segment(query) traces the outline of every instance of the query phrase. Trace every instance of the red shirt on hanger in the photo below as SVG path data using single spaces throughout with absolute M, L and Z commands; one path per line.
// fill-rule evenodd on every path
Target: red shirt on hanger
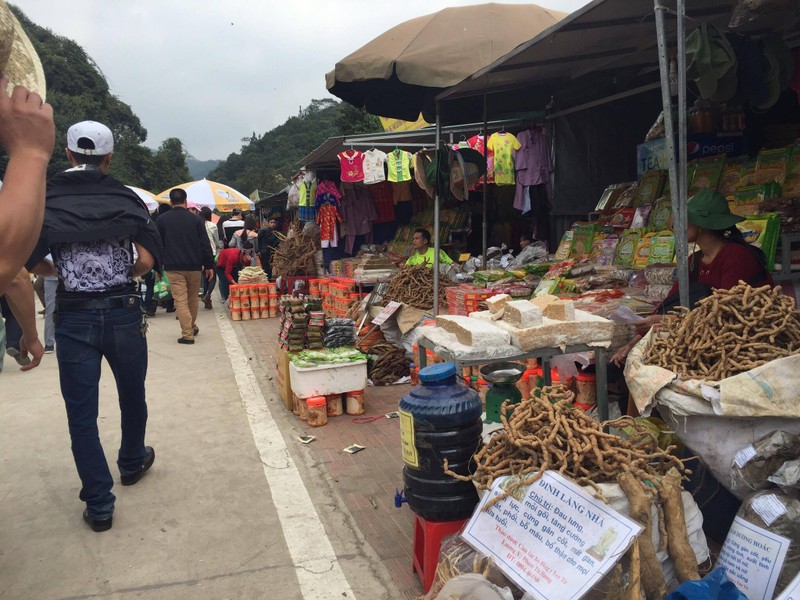
M 342 151 L 337 155 L 340 161 L 341 177 L 341 182 L 360 182 L 364 180 L 364 154 L 356 150 Z

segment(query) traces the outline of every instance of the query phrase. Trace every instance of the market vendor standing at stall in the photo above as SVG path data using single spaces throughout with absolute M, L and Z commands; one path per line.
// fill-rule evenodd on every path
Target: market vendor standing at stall
M 687 233 L 688 242 L 696 244 L 698 248 L 689 258 L 690 308 L 699 300 L 709 295 L 712 289 L 731 289 L 741 280 L 754 287 L 775 285 L 766 267 L 766 257 L 760 249 L 747 243 L 736 225 L 745 218 L 731 213 L 725 197 L 717 191 L 701 190 L 689 200 L 687 207 L 688 228 Z M 667 297 L 653 314 L 640 323 L 638 332 L 631 341 L 616 352 L 611 361 L 622 368 L 630 351 L 644 336 L 651 326 L 660 322 L 664 314 L 677 306 L 678 286 L 676 281 Z
M 405 265 L 424 265 L 432 269 L 434 262 L 434 249 L 431 245 L 431 235 L 429 231 L 423 228 L 415 229 L 412 240 L 413 253 L 406 261 Z M 443 250 L 439 250 L 439 260 L 440 264 L 453 264 L 452 260 Z

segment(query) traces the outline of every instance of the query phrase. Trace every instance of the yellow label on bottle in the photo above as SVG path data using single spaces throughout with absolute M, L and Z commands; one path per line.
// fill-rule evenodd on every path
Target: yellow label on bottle
M 401 444 L 403 460 L 408 465 L 415 468 L 419 468 L 419 460 L 416 446 L 415 445 L 415 438 L 414 419 L 413 415 L 402 410 L 398 410 L 400 421 Z

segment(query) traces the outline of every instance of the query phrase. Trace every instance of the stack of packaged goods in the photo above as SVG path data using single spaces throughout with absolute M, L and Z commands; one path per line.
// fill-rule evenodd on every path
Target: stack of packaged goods
M 327 320 L 325 325 L 324 344 L 327 348 L 336 348 L 346 346 L 355 346 L 355 322 L 351 319 L 334 318 Z
M 309 317 L 307 333 L 307 345 L 309 349 L 321 349 L 324 347 L 323 340 L 323 333 L 325 325 L 325 315 L 322 309 L 321 299 L 317 298 L 311 298 L 307 300 L 306 307 Z
M 360 300 L 360 295 L 356 290 L 356 284 L 354 280 L 346 278 L 337 277 L 329 281 L 327 285 L 327 296 L 323 294 L 323 298 L 328 301 L 324 303 L 323 308 L 327 317 L 334 318 L 346 316 L 353 305 Z
M 229 309 L 231 316 L 231 320 L 238 321 L 246 321 L 260 319 L 269 317 L 269 301 L 268 286 L 265 282 L 259 284 L 237 285 L 230 287 Z
M 308 316 L 302 298 L 288 296 L 284 296 L 281 300 L 281 325 L 279 339 L 279 344 L 281 348 L 291 352 L 300 352 L 305 348 L 306 340 L 306 334 L 308 327 Z

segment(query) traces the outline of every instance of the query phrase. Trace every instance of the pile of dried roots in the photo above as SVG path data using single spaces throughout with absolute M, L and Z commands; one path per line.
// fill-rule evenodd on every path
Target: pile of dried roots
M 373 364 L 370 373 L 370 379 L 376 385 L 389 385 L 394 383 L 402 377 L 409 375 L 410 360 L 406 357 L 403 349 L 386 342 L 378 342 L 371 345 L 367 351 L 373 356 L 378 356 Z
M 674 371 L 683 378 L 716 381 L 753 369 L 775 359 L 800 353 L 800 313 L 793 299 L 780 293 L 780 288 L 767 286 L 754 288 L 740 281 L 737 286 L 729 290 L 713 290 L 713 294 L 699 301 L 694 309 L 668 314 L 655 330 L 652 344 L 645 356 L 645 362 Z
M 314 263 L 314 255 L 317 251 L 319 243 L 318 236 L 314 233 L 303 233 L 303 223 L 294 222 L 286 236 L 277 234 L 281 240 L 279 245 L 272 253 L 272 271 L 274 276 L 286 277 L 315 275 L 316 271 Z
M 385 301 L 396 301 L 421 310 L 429 310 L 433 308 L 433 269 L 424 265 L 406 265 L 397 273 L 393 275 L 384 296 Z M 440 306 L 446 306 L 445 286 L 448 284 L 440 279 L 439 296 Z
M 627 439 L 603 431 L 603 427 L 582 411 L 573 407 L 574 393 L 561 384 L 542 388 L 539 394 L 510 407 L 505 402 L 501 411 L 503 426 L 474 457 L 477 468 L 471 476 L 466 477 L 450 471 L 445 462 L 446 474 L 462 480 L 472 480 L 480 489 L 489 489 L 498 477 L 512 475 L 517 477 L 517 481 L 507 487 L 505 493 L 492 500 L 489 506 L 514 493 L 516 489 L 529 486 L 540 478 L 546 470 L 551 469 L 571 477 L 579 483 L 590 485 L 601 482 L 616 482 L 619 475 L 629 471 L 643 481 L 655 479 L 665 474 L 672 466 L 682 473 L 686 471 L 682 462 L 670 453 L 673 447 L 662 450 L 652 432 L 639 425 L 630 416 L 606 423 L 612 427 L 632 427 L 638 432 Z

